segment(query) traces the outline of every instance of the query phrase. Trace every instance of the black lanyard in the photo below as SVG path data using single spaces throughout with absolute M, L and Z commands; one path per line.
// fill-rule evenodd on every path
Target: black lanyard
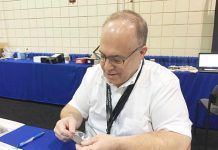
M 144 63 L 144 60 L 143 60 L 140 70 L 138 74 L 134 83 L 134 84 L 129 85 L 120 98 L 113 111 L 112 110 L 112 102 L 111 93 L 111 89 L 109 84 L 106 84 L 106 114 L 107 124 L 107 128 L 106 130 L 107 134 L 110 134 L 111 128 L 113 123 L 116 119 L 123 108 L 131 93 L 133 88 L 134 88 L 135 84 L 137 81 L 141 73 L 142 68 Z

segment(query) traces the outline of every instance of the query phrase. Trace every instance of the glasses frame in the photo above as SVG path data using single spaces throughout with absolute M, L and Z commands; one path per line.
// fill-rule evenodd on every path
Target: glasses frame
M 111 64 L 115 65 L 124 64 L 126 60 L 141 48 L 145 45 L 140 45 L 142 46 L 139 46 L 132 51 L 129 55 L 125 57 L 126 56 L 110 56 L 106 57 L 100 50 L 97 50 L 101 53 L 99 54 L 98 52 L 99 60 L 104 63 L 105 63 L 107 58 Z M 122 61 L 118 62 L 120 61 L 115 62 L 117 61 L 113 60 L 113 58 L 118 58 Z M 103 54 L 103 58 L 102 56 Z

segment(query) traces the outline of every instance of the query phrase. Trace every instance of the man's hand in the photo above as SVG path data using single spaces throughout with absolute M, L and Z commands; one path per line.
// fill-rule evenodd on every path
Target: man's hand
M 66 117 L 62 119 L 57 122 L 55 127 L 54 130 L 56 137 L 61 140 L 65 142 L 71 139 L 75 133 L 76 125 L 76 120 L 72 117 Z
M 98 135 L 82 142 L 81 141 L 81 145 L 76 145 L 76 150 L 128 150 L 134 150 L 132 149 L 141 150 L 161 150 L 190 150 L 191 137 L 190 139 L 190 137 L 173 132 L 161 130 L 161 131 L 150 132 L 137 135 L 116 137 L 109 135 Z
M 81 142 L 81 145 L 76 144 L 76 150 L 115 150 L 119 149 L 119 146 L 117 140 L 116 142 L 116 137 L 110 135 L 104 134 L 100 134 L 102 135 L 98 135 L 89 139 L 85 140 Z

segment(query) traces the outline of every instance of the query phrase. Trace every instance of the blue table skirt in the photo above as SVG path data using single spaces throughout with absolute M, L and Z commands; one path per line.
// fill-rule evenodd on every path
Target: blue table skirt
M 27 100 L 46 103 L 55 104 L 65 105 L 72 97 L 76 90 L 80 84 L 83 77 L 87 69 L 91 65 L 81 64 L 76 64 L 72 62 L 68 64 L 61 63 L 59 64 L 53 64 L 33 63 L 32 60 L 16 60 L 11 59 L 4 61 L 0 60 L 0 96 L 22 100 Z
M 218 73 L 197 73 L 181 72 L 177 72 L 175 73 L 180 80 L 180 84 L 181 86 L 182 92 L 186 101 L 186 102 L 189 112 L 190 119 L 191 119 L 194 124 L 195 119 L 197 104 L 201 98 L 208 98 L 208 97 L 212 90 L 218 83 Z M 206 112 L 206 110 L 201 104 L 199 110 L 199 115 L 196 127 L 204 127 L 205 118 Z M 218 116 L 216 116 L 212 115 L 210 121 L 210 128 L 217 129 L 218 129 Z
M 145 56 L 145 59 L 150 60 L 151 60 L 151 59 L 160 64 L 163 66 L 168 67 L 172 65 L 180 66 L 184 66 L 188 65 L 190 66 L 197 67 L 198 65 L 198 57 L 188 57 L 172 56 Z
M 22 142 L 39 133 L 43 131 L 45 132 L 45 134 L 37 139 L 31 142 L 22 148 L 24 150 L 76 150 L 75 148 L 75 144 L 73 141 L 65 142 L 65 143 L 61 141 L 56 138 L 54 132 L 50 130 L 34 127 L 25 125 L 1 137 L 0 136 L 0 141 L 11 145 L 16 147 Z
M 14 60 L 10 59 L 5 61 L 0 60 L 0 96 L 5 97 L 12 98 L 20 100 L 28 100 L 32 101 L 52 104 L 65 105 L 72 97 L 80 84 L 83 77 L 87 69 L 91 65 L 82 65 L 76 64 L 72 62 L 69 64 L 48 64 L 34 63 L 30 60 Z M 186 101 L 188 107 L 191 121 L 194 121 L 196 108 L 198 102 L 200 98 L 207 98 L 210 93 L 215 85 L 218 84 L 218 74 L 214 73 L 195 73 L 197 74 L 186 72 L 174 72 L 180 80 L 181 88 Z M 199 116 L 198 127 L 203 127 L 203 124 L 205 116 L 205 110 L 201 106 Z M 213 116 L 211 120 L 210 127 L 218 130 L 218 117 Z
M 198 65 L 198 57 L 190 57 L 174 56 L 153 56 L 147 55 L 144 57 L 146 60 L 150 60 L 151 59 L 160 64 L 163 66 L 168 67 L 171 65 L 182 66 L 188 65 L 190 66 L 197 67 Z M 54 54 L 55 53 L 36 53 L 30 52 L 32 53 L 25 53 L 26 58 L 34 59 L 32 58 L 35 56 L 50 56 Z M 76 58 L 81 57 L 90 57 L 90 54 L 70 54 L 70 58 L 73 62 Z M 16 54 L 15 52 L 13 57 L 16 58 L 17 56 L 17 52 Z
M 33 59 L 34 56 L 51 56 L 55 54 L 56 53 L 36 53 L 32 52 L 30 53 L 24 53 L 26 59 Z M 90 57 L 90 54 L 70 54 L 70 59 L 71 61 L 75 61 L 76 58 L 85 57 Z M 15 52 L 13 56 L 15 58 L 17 58 L 17 52 Z

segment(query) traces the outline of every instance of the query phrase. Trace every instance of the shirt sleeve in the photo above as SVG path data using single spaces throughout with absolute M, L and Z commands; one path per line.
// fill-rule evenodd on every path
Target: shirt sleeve
M 191 126 L 192 124 L 189 118 L 189 115 L 187 107 L 181 91 L 179 81 L 177 78 L 173 78 L 173 79 L 166 83 L 162 84 L 153 97 L 150 111 L 151 115 L 153 129 L 157 131 L 160 130 L 166 130 L 176 132 L 191 137 Z
M 90 108 L 89 101 L 89 95 L 88 97 L 89 92 L 86 92 L 91 90 L 90 80 L 92 73 L 91 75 L 91 70 L 93 69 L 89 68 L 88 68 L 85 74 L 79 87 L 76 91 L 73 97 L 68 104 L 74 107 L 82 114 L 83 118 L 87 118 L 88 116 L 89 106 Z

